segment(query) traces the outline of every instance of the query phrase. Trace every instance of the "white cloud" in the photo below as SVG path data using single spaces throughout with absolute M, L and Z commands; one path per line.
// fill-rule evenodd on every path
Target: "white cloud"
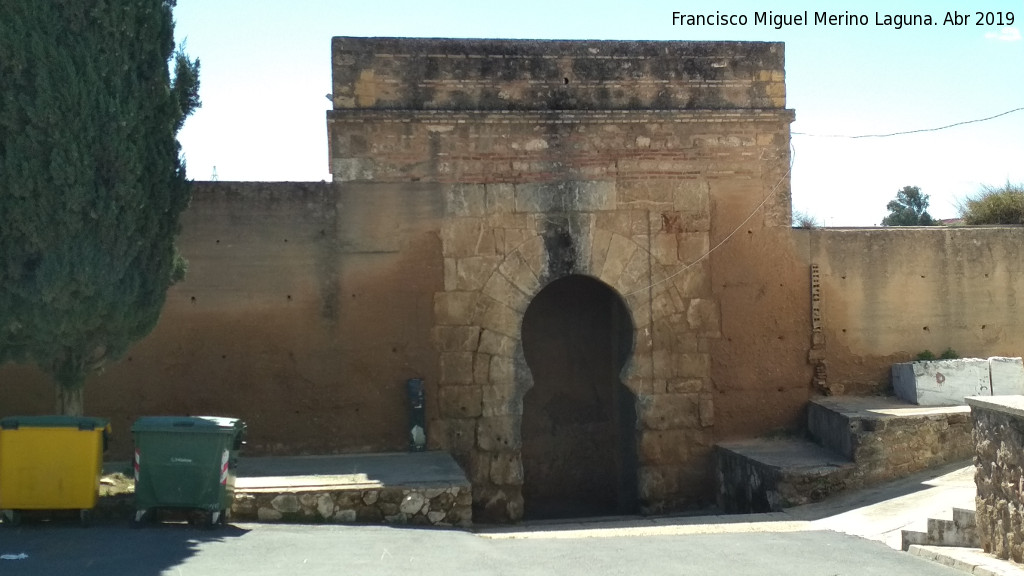
M 1022 38 L 1021 32 L 1017 28 L 1011 27 L 1005 27 L 998 33 L 988 33 L 984 36 L 988 39 L 992 39 L 1011 42 L 1016 41 L 1020 41 Z

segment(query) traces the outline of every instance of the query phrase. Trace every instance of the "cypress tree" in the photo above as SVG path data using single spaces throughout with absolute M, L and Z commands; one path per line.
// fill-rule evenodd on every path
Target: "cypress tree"
M 173 245 L 191 195 L 176 135 L 186 117 L 198 107 L 199 64 L 174 47 L 172 12 L 175 0 L 3 0 L 0 4 L 0 362 L 34 362 L 55 379 L 58 413 L 82 414 L 82 388 L 87 376 L 119 357 L 155 327 L 169 286 L 184 276 L 185 263 Z

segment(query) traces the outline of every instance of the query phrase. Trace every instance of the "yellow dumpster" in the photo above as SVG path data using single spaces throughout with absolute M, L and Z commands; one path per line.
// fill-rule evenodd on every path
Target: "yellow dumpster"
M 23 510 L 55 510 L 78 509 L 83 525 L 89 521 L 98 496 L 103 454 L 110 431 L 109 420 L 100 418 L 61 416 L 16 416 L 0 419 L 0 515 L 6 523 L 18 524 Z

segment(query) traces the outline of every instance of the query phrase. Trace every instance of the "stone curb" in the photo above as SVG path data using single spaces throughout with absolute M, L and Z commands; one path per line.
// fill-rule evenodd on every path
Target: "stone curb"
M 997 559 L 978 548 L 969 548 L 917 545 L 910 545 L 908 553 L 952 568 L 963 572 L 980 576 L 1024 576 L 1024 568 L 1010 562 Z

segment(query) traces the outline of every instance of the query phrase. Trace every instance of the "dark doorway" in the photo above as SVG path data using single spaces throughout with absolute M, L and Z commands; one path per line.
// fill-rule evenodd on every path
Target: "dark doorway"
M 609 286 L 586 276 L 573 275 L 552 282 L 537 295 L 526 310 L 523 321 L 522 338 L 524 354 L 535 384 L 524 396 L 522 426 L 525 514 L 526 518 L 556 518 L 633 513 L 636 508 L 636 470 L 635 395 L 621 382 L 621 372 L 633 350 L 633 324 L 624 302 Z

